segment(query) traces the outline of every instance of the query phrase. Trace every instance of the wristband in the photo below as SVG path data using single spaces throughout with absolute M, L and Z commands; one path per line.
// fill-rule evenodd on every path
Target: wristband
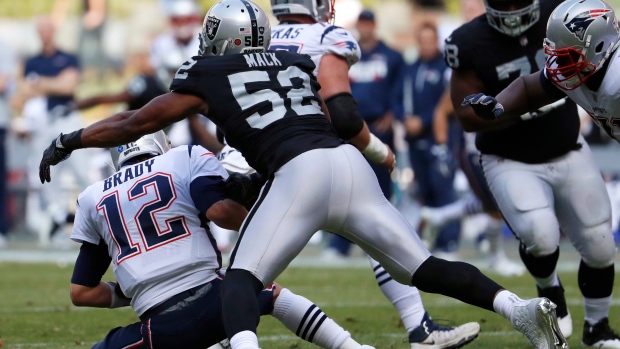
M 83 130 L 84 129 L 80 129 L 80 130 L 72 132 L 68 134 L 61 135 L 60 140 L 62 147 L 63 148 L 70 151 L 83 148 L 81 137 Z
M 129 298 L 123 298 L 118 296 L 115 289 L 117 284 L 116 282 L 108 282 L 106 283 L 110 290 L 111 294 L 111 303 L 109 307 L 111 309 L 122 307 L 129 306 L 131 301 Z
M 368 145 L 362 152 L 368 159 L 376 163 L 382 163 L 387 157 L 389 153 L 388 147 L 379 139 L 375 135 L 371 133 L 370 136 L 370 141 Z

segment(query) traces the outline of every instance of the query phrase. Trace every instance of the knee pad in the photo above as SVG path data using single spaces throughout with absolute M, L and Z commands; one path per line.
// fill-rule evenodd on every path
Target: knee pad
M 519 220 L 523 222 L 519 227 L 510 227 L 515 229 L 515 233 L 526 249 L 527 253 L 535 257 L 540 257 L 547 256 L 555 252 L 559 244 L 560 228 L 556 217 L 551 207 L 521 213 Z
M 617 250 L 611 230 L 610 226 L 606 223 L 593 227 L 584 229 L 581 238 L 573 243 L 580 254 L 584 263 L 588 266 L 596 269 L 605 268 L 613 264 Z

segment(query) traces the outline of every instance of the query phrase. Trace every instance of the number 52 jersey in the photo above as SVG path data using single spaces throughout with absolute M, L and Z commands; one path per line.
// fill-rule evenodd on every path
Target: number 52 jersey
M 190 186 L 196 178 L 207 176 L 227 178 L 227 173 L 212 153 L 199 146 L 181 146 L 173 149 L 164 154 L 133 165 L 127 165 L 110 177 L 90 186 L 79 195 L 76 210 L 76 219 L 71 237 L 74 241 L 99 244 L 102 239 L 108 247 L 108 253 L 112 259 L 114 274 L 125 295 L 132 298 L 132 306 L 138 315 L 178 293 L 202 284 L 216 277 L 215 271 L 221 267 L 221 256 L 211 235 L 203 212 L 199 212 L 190 192 Z
M 300 154 L 313 149 L 336 147 L 344 143 L 337 136 L 333 127 L 322 111 L 322 101 L 317 92 L 320 87 L 313 73 L 315 66 L 310 57 L 286 51 L 269 51 L 264 53 L 235 54 L 220 56 L 194 57 L 179 69 L 170 87 L 173 92 L 192 94 L 201 98 L 208 103 L 207 117 L 217 125 L 224 133 L 228 144 L 240 151 L 250 166 L 268 178 L 287 162 Z

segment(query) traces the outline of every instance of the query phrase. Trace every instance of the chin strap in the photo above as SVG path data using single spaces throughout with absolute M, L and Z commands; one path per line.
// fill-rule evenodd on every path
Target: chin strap
M 335 0 L 329 0 L 330 2 L 331 10 L 329 14 L 328 15 L 328 23 L 332 24 L 333 25 L 335 21 L 336 12 L 335 11 Z

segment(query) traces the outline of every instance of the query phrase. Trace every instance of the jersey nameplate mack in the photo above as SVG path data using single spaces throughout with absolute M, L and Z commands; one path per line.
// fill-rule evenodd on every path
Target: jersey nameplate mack
M 276 57 L 275 53 L 268 52 L 266 53 L 257 53 L 245 54 L 243 55 L 249 67 L 266 66 L 282 66 L 282 64 Z

